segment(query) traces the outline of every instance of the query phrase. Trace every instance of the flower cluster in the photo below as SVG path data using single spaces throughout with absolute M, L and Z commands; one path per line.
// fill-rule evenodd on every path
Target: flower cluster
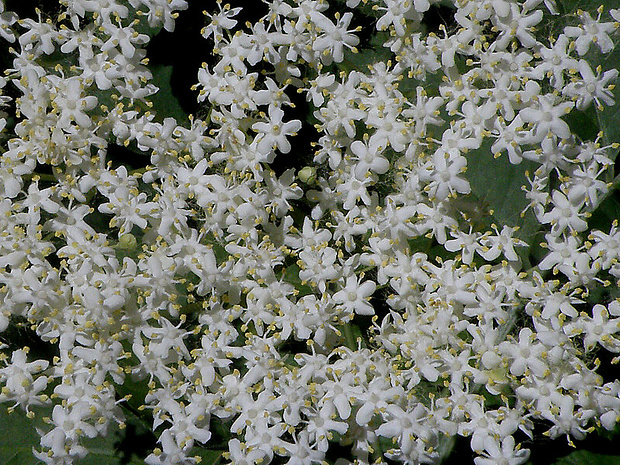
M 38 359 L 17 341 L 6 336 L 0 372 L 0 401 L 33 417 L 50 408 L 36 456 L 47 465 L 71 464 L 88 453 L 84 440 L 106 435 L 111 425 L 124 425 L 131 394 L 145 388 L 139 407 L 159 441 L 144 461 L 149 465 L 197 464 L 201 448 L 218 448 L 232 464 L 320 464 L 340 453 L 337 464 L 436 463 L 449 454 L 454 436 L 469 437 L 477 465 L 525 463 L 530 452 L 519 444 L 539 429 L 552 438 L 582 439 L 597 426 L 612 430 L 620 418 L 620 381 L 600 375 L 597 352 L 620 353 L 620 229 L 615 221 L 605 230 L 592 229 L 587 221 L 611 190 L 610 171 L 618 145 L 601 134 L 592 138 L 577 135 L 567 115 L 613 106 L 616 71 L 592 65 L 591 55 L 612 52 L 620 27 L 620 10 L 577 11 L 552 37 L 540 37 L 536 27 L 553 20 L 559 9 L 553 0 L 449 0 L 450 21 L 433 29 L 427 19 L 439 0 L 269 0 L 260 19 L 243 25 L 236 19 L 243 9 L 216 2 L 203 28 L 205 61 L 194 86 L 206 115 L 179 121 L 151 110 L 155 86 L 145 47 L 159 29 L 174 30 L 175 20 L 189 6 L 185 0 L 65 0 L 56 17 L 21 18 L 0 6 L 0 37 L 11 45 L 12 67 L 1 80 L 0 154 L 0 338 L 14 327 L 29 327 L 56 352 Z M 525 169 L 522 216 L 508 220 L 486 206 L 469 171 L 489 157 Z M 128 147 L 146 160 L 140 169 L 111 158 L 114 147 Z M 534 254 L 534 232 L 545 240 Z

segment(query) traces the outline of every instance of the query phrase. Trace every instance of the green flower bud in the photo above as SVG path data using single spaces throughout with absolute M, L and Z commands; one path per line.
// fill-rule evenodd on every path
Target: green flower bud
M 133 234 L 127 233 L 129 234 L 124 234 L 119 237 L 119 241 L 118 242 L 117 247 L 123 250 L 127 250 L 127 251 L 135 249 L 137 246 L 137 240 Z
M 298 172 L 298 177 L 303 183 L 308 184 L 315 184 L 317 177 L 317 171 L 315 167 L 307 166 L 303 168 Z

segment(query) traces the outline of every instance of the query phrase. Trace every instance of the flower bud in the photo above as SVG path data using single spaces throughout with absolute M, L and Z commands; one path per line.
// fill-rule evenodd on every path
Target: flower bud
M 119 237 L 119 241 L 118 242 L 117 247 L 124 250 L 132 250 L 136 248 L 137 246 L 137 240 L 133 234 L 127 233 L 129 234 L 124 234 Z
M 298 172 L 298 177 L 303 183 L 308 184 L 315 184 L 317 176 L 317 171 L 315 167 L 307 166 L 303 168 Z

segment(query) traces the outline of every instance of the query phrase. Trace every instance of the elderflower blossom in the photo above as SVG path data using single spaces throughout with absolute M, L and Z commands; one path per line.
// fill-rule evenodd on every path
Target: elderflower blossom
M 606 69 L 593 54 L 613 52 L 620 32 L 620 10 L 574 11 L 551 37 L 541 37 L 559 10 L 553 0 L 346 0 L 267 0 L 258 7 L 215 1 L 201 17 L 200 43 L 190 50 L 204 61 L 193 77 L 197 115 L 173 117 L 158 100 L 167 85 L 151 55 L 159 31 L 177 32 L 179 20 L 195 13 L 186 0 L 66 0 L 53 15 L 36 9 L 34 17 L 20 17 L 0 2 L 0 38 L 11 59 L 0 84 L 0 402 L 38 422 L 34 457 L 49 465 L 70 465 L 89 455 L 88 441 L 137 423 L 150 429 L 158 442 L 142 456 L 145 464 L 193 465 L 215 450 L 228 463 L 313 465 L 337 458 L 337 463 L 438 463 L 451 454 L 455 436 L 468 438 L 477 465 L 526 463 L 531 451 L 517 441 L 541 431 L 550 438 L 582 439 L 597 426 L 613 431 L 620 417 L 620 383 L 599 373 L 598 351 L 620 354 L 620 304 L 615 289 L 620 278 L 620 234 L 616 220 L 604 225 L 597 211 L 614 188 L 612 166 L 619 146 L 600 117 L 601 133 L 589 136 L 574 116 L 605 111 L 616 103 L 617 69 Z M 37 342 L 36 351 L 21 340 L 20 333 Z M 444 17 L 445 25 L 433 26 L 432 15 Z

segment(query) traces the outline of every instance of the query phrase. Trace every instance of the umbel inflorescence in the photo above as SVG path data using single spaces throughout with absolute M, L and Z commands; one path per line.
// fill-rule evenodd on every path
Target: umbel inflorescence
M 264 0 L 265 14 L 252 24 L 237 22 L 241 8 L 215 3 L 207 9 L 203 43 L 191 46 L 209 62 L 197 71 L 195 87 L 204 115 L 180 122 L 151 107 L 156 88 L 145 47 L 160 28 L 171 32 L 186 0 L 64 0 L 58 13 L 23 19 L 1 7 L 0 31 L 13 63 L 0 80 L 4 89 L 0 165 L 0 327 L 3 344 L 0 399 L 8 409 L 24 410 L 38 425 L 42 440 L 33 454 L 47 464 L 72 464 L 89 453 L 84 440 L 107 434 L 111 425 L 125 425 L 129 409 L 150 427 L 159 442 L 144 460 L 148 464 L 195 464 L 205 449 L 219 450 L 233 464 L 406 463 L 436 463 L 449 455 L 455 436 L 469 437 L 477 465 L 525 463 L 535 430 L 554 438 L 582 439 L 597 427 L 613 430 L 620 413 L 620 381 L 601 375 L 597 355 L 620 352 L 619 231 L 616 221 L 599 230 L 587 221 L 610 191 L 617 145 L 603 133 L 590 137 L 579 131 L 570 115 L 594 113 L 614 104 L 613 85 L 619 71 L 595 65 L 592 57 L 611 53 L 618 35 L 620 10 L 570 11 L 561 16 L 553 0 L 357 0 Z M 517 215 L 496 210 L 482 197 L 480 179 L 470 174 L 484 161 L 488 185 L 507 168 L 523 174 L 524 188 L 511 191 Z M 139 170 L 110 159 L 111 147 L 126 146 L 147 160 Z M 35 357 L 17 336 L 19 327 L 32 331 L 52 349 Z M 438 27 L 429 25 L 429 14 L 439 8 L 449 19 Z

